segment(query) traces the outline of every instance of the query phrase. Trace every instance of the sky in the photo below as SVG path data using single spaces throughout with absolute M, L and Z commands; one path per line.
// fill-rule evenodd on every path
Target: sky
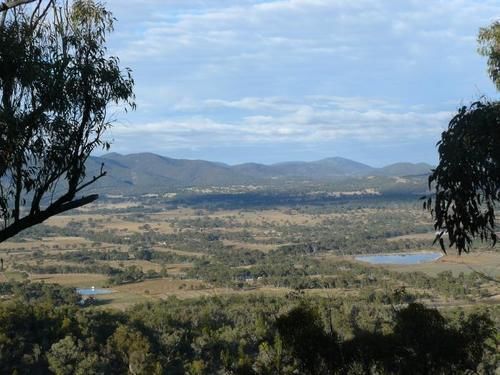
M 107 6 L 117 19 L 114 33 L 108 38 L 109 53 L 119 57 L 122 65 L 133 69 L 137 111 L 125 113 L 117 108 L 114 113 L 115 125 L 106 135 L 113 143 L 111 151 L 122 153 L 153 152 L 169 157 L 218 161 L 233 164 L 247 162 L 272 163 L 295 160 L 311 161 L 338 155 L 375 166 L 401 161 L 437 163 L 436 143 L 457 108 L 483 96 L 494 98 L 498 95 L 487 75 L 485 58 L 478 55 L 476 38 L 479 29 L 500 18 L 500 0 L 149 0 L 135 1 L 107 0 Z

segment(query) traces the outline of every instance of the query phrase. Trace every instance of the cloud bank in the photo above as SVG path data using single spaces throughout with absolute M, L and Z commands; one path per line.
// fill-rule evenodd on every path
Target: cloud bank
M 269 162 L 287 159 L 287 151 L 294 156 L 294 149 L 321 150 L 319 156 L 332 156 L 339 144 L 352 145 L 343 149 L 349 151 L 375 142 L 399 153 L 393 160 L 415 160 L 423 155 L 415 150 L 425 149 L 430 152 L 424 161 L 435 161 L 434 145 L 456 107 L 481 95 L 496 95 L 486 75 L 484 60 L 477 55 L 475 38 L 479 27 L 489 24 L 500 12 L 499 1 L 483 0 L 413 1 L 397 2 L 386 0 L 279 0 L 275 1 L 249 0 L 234 1 L 218 0 L 150 0 L 138 2 L 112 0 L 107 2 L 119 21 L 111 41 L 110 52 L 120 56 L 122 63 L 133 69 L 137 84 L 138 111 L 130 116 L 122 117 L 110 135 L 115 141 L 115 148 L 123 152 L 138 152 L 148 148 L 166 155 L 225 160 L 252 160 L 252 153 L 264 148 L 275 150 L 269 156 Z M 400 144 L 412 145 L 398 150 Z

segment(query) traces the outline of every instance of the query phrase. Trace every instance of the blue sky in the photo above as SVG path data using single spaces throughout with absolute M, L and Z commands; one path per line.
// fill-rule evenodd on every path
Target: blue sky
M 149 151 L 172 157 L 221 161 L 232 164 L 250 161 L 266 163 L 294 160 L 314 160 L 334 156 L 340 156 L 378 166 L 398 161 L 437 162 L 435 145 L 457 107 L 485 95 L 493 98 L 497 95 L 486 73 L 485 59 L 476 53 L 476 37 L 479 27 L 488 25 L 500 16 L 500 2 L 488 0 L 273 0 L 146 0 L 138 1 L 108 0 L 107 4 L 118 20 L 109 41 L 110 52 L 120 57 L 122 64 L 131 68 L 136 81 L 137 111 L 128 114 L 116 113 L 116 125 L 107 135 L 113 142 L 112 151 L 126 153 Z

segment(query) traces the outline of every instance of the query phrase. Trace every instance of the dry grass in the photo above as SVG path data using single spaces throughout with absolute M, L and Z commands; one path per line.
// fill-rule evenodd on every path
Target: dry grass
M 460 255 L 447 255 L 434 262 L 411 265 L 406 265 L 388 266 L 386 267 L 401 272 L 408 272 L 419 271 L 434 276 L 438 273 L 444 271 L 452 271 L 455 276 L 461 272 L 468 274 L 475 271 L 483 272 L 493 277 L 500 277 L 500 252 L 470 252 L 472 253 Z
M 151 296 L 162 297 L 166 297 L 170 295 L 178 295 L 182 294 L 186 291 L 192 291 L 193 289 L 197 291 L 200 289 L 207 289 L 212 288 L 204 282 L 197 280 L 180 280 L 168 278 L 148 280 L 142 282 L 122 285 L 112 288 L 118 292 L 122 292 L 138 294 L 148 294 Z
M 120 268 L 132 266 L 136 266 L 144 272 L 151 270 L 158 272 L 162 270 L 162 265 L 144 260 L 129 260 L 125 261 L 100 261 L 101 264 L 106 264 L 114 268 Z
M 123 236 L 128 234 L 125 232 L 136 233 L 141 233 L 145 232 L 149 230 L 157 231 L 163 233 L 174 233 L 174 228 L 172 228 L 168 222 L 157 223 L 149 221 L 147 222 L 135 222 L 115 219 L 109 221 L 106 225 L 96 229 L 97 231 L 112 230 L 122 232 Z M 145 229 L 146 223 L 149 229 Z
M 110 294 L 96 296 L 102 307 L 124 310 L 138 303 L 149 301 L 169 299 L 168 298 L 174 296 L 180 299 L 188 299 L 204 297 L 211 297 L 223 295 L 240 294 L 257 294 L 276 295 L 283 296 L 291 291 L 286 288 L 278 288 L 266 287 L 244 290 L 235 290 L 228 288 L 215 288 L 199 280 L 180 280 L 166 278 L 162 279 L 148 280 L 142 282 L 117 286 L 112 288 L 114 292 Z
M 176 276 L 181 276 L 185 275 L 188 270 L 194 266 L 190 263 L 179 263 L 177 264 L 170 264 L 166 265 L 166 269 L 168 274 Z
M 435 233 L 433 232 L 429 232 L 431 233 L 421 233 L 411 234 L 393 237 L 388 239 L 388 241 L 392 241 L 411 240 L 427 240 L 432 241 L 435 237 Z
M 99 274 L 76 274 L 71 273 L 67 274 L 35 274 L 31 275 L 30 280 L 36 282 L 42 282 L 54 284 L 58 284 L 66 286 L 77 287 L 87 287 L 96 286 L 101 287 L 106 283 L 108 278 L 106 276 Z
M 77 215 L 60 215 L 54 216 L 49 219 L 45 222 L 47 225 L 61 227 L 65 227 L 68 223 L 72 222 L 83 223 L 87 223 L 89 219 L 94 221 L 105 220 L 109 219 L 109 215 L 95 214 L 86 214 L 81 212 Z
M 185 251 L 168 248 L 163 247 L 159 246 L 155 246 L 154 248 L 153 246 L 153 250 L 161 252 L 172 253 L 184 256 L 201 257 L 208 255 L 198 252 Z
M 257 226 L 261 226 L 266 222 L 271 222 L 275 224 L 282 225 L 289 223 L 296 225 L 310 225 L 319 224 L 327 215 L 317 215 L 298 213 L 294 210 L 265 210 L 263 211 L 241 211 L 241 214 L 236 215 L 236 220 L 240 224 L 248 224 Z M 219 217 L 223 218 L 224 215 L 217 213 L 208 216 L 215 218 Z M 235 216 L 234 210 L 229 216 Z
M 278 245 L 270 244 L 261 244 L 247 243 L 238 241 L 230 240 L 223 240 L 223 244 L 226 246 L 232 246 L 236 248 L 236 249 L 253 250 L 265 252 L 268 252 L 276 249 Z
M 69 249 L 80 246 L 83 244 L 89 245 L 93 243 L 92 242 L 81 237 L 74 237 L 70 236 L 66 237 L 58 236 L 52 237 L 45 237 L 39 240 L 34 240 L 22 242 L 17 242 L 7 241 L 0 243 L 0 251 L 10 250 L 14 250 L 14 251 L 23 249 L 27 250 L 44 249 L 50 248 Z
M 155 299 L 142 295 L 129 293 L 116 292 L 104 295 L 98 295 L 95 297 L 98 302 L 98 305 L 100 308 L 109 309 L 107 308 L 121 310 L 123 311 L 131 307 L 136 304 L 150 301 Z

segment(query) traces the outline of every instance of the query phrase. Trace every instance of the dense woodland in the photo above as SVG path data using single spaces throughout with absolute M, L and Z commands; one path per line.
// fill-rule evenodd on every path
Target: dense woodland
M 389 302 L 363 299 L 307 297 L 297 291 L 283 297 L 262 296 L 213 298 L 184 301 L 172 298 L 160 303 L 138 305 L 124 313 L 75 306 L 77 296 L 73 290 L 40 284 L 2 284 L 1 294 L 10 296 L 8 301 L 0 304 L 0 372 L 5 373 L 108 374 L 114 373 L 147 374 L 297 374 L 363 374 L 367 373 L 422 374 L 492 373 L 498 361 L 498 322 L 491 321 L 491 308 L 478 308 L 467 311 L 451 310 L 443 313 L 416 303 L 406 304 L 401 294 Z

